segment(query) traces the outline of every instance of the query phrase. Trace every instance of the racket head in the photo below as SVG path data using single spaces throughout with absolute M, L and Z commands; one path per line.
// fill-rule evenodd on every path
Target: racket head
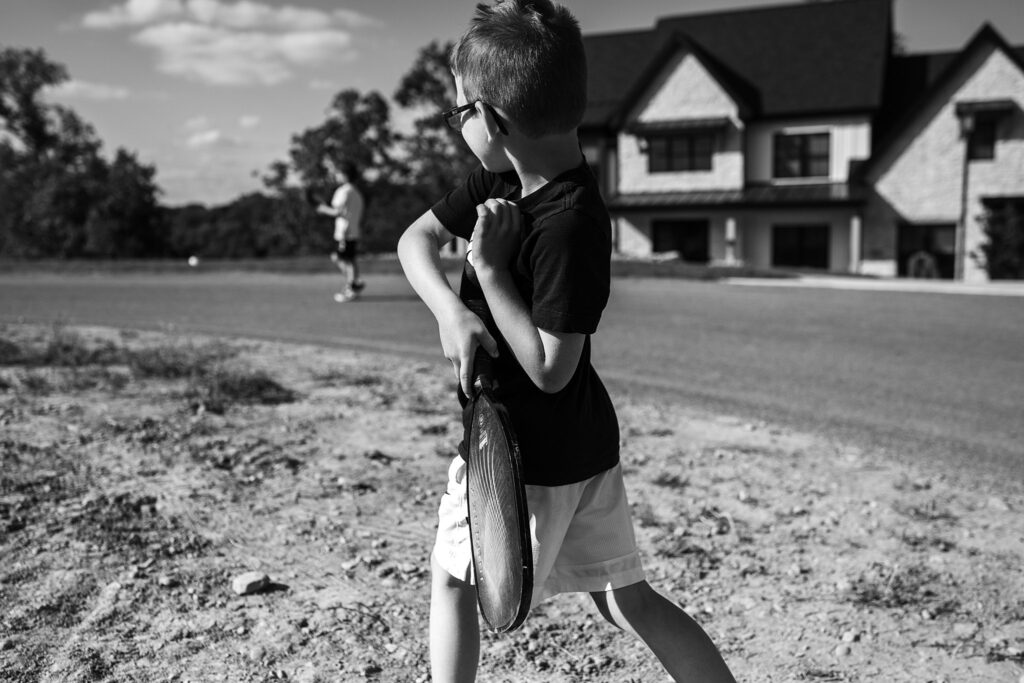
M 520 454 L 515 436 L 503 407 L 493 399 L 489 391 L 480 389 L 475 395 L 467 467 L 467 493 L 472 554 L 480 613 L 489 629 L 496 632 L 512 632 L 524 622 L 531 606 L 533 587 L 532 547 L 524 485 L 522 481 Z

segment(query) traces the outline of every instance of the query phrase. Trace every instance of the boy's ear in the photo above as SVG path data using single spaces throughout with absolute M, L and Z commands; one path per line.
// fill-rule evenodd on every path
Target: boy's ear
M 491 108 L 481 101 L 477 101 L 475 106 L 478 114 L 482 117 L 489 140 L 493 140 L 501 136 L 508 135 L 502 123 L 495 118 L 494 112 Z

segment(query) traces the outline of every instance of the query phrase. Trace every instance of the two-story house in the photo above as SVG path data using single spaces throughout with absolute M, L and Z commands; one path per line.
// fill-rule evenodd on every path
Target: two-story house
M 939 274 L 953 274 L 944 256 L 951 219 L 963 245 L 958 272 L 972 279 L 984 273 L 969 256 L 982 240 L 977 214 L 989 197 L 1008 202 L 1024 194 L 1024 151 L 1021 147 L 1024 91 L 1020 54 L 987 27 L 957 55 L 902 56 L 894 53 L 891 0 L 841 0 L 663 18 L 652 30 L 586 36 L 590 103 L 579 135 L 587 157 L 598 172 L 613 219 L 616 251 L 630 256 L 675 251 L 685 260 L 889 275 L 903 274 L 912 256 Z M 983 138 L 989 166 L 975 168 Z M 960 180 L 964 193 L 949 186 Z

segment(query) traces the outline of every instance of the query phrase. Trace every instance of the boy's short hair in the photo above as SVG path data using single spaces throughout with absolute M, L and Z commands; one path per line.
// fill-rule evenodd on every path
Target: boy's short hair
M 468 102 L 480 100 L 504 111 L 524 135 L 535 138 L 548 134 L 568 132 L 578 126 L 583 117 L 587 101 L 587 79 L 586 60 L 579 25 L 568 9 L 549 0 L 495 0 L 494 5 L 478 4 L 469 27 L 452 49 L 450 63 L 453 72 L 459 76 Z

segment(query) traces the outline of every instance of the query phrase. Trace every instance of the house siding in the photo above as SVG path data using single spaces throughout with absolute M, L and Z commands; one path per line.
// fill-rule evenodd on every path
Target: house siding
M 849 117 L 845 118 L 782 120 L 753 123 L 747 129 L 747 151 L 746 182 L 754 184 L 764 184 L 781 181 L 773 180 L 774 137 L 776 133 L 788 133 L 795 134 L 830 132 L 830 166 L 828 182 L 844 182 L 848 180 L 850 161 L 868 159 L 871 149 L 871 124 L 867 117 Z M 785 179 L 786 183 L 802 182 L 799 179 Z M 813 182 L 822 182 L 821 178 Z
M 985 268 L 969 255 L 978 252 L 985 239 L 979 217 L 983 212 L 982 198 L 989 196 L 1024 195 L 1024 75 L 1018 66 L 1001 51 L 991 48 L 983 51 L 960 70 L 917 116 L 918 124 L 911 127 L 893 145 L 874 181 L 875 195 L 868 210 L 865 231 L 866 257 L 875 252 L 893 261 L 892 272 L 896 270 L 895 236 L 901 221 L 920 223 L 957 223 L 960 219 L 966 146 L 960 134 L 955 108 L 958 101 L 1012 99 L 1018 106 L 1009 117 L 1002 120 L 997 135 L 994 160 L 973 160 L 969 162 L 966 210 L 964 280 L 983 281 L 987 279 Z
M 835 272 L 848 272 L 851 259 L 850 225 L 855 212 L 849 209 L 815 210 L 718 210 L 705 211 L 665 211 L 631 212 L 616 218 L 616 235 L 620 254 L 645 257 L 651 254 L 652 224 L 660 220 L 708 220 L 710 261 L 723 262 L 726 256 L 726 222 L 730 217 L 737 221 L 737 250 L 745 264 L 766 268 L 772 266 L 772 228 L 776 225 L 823 225 L 829 234 L 829 257 L 828 270 Z
M 718 134 L 718 142 L 710 171 L 648 173 L 648 155 L 641 151 L 641 140 L 636 136 L 622 131 L 618 136 L 618 193 L 630 193 L 741 188 L 743 180 L 742 122 L 738 119 L 738 106 L 692 53 L 683 52 L 669 62 L 638 102 L 627 118 L 628 123 L 651 123 L 689 118 L 727 117 L 732 123 Z

